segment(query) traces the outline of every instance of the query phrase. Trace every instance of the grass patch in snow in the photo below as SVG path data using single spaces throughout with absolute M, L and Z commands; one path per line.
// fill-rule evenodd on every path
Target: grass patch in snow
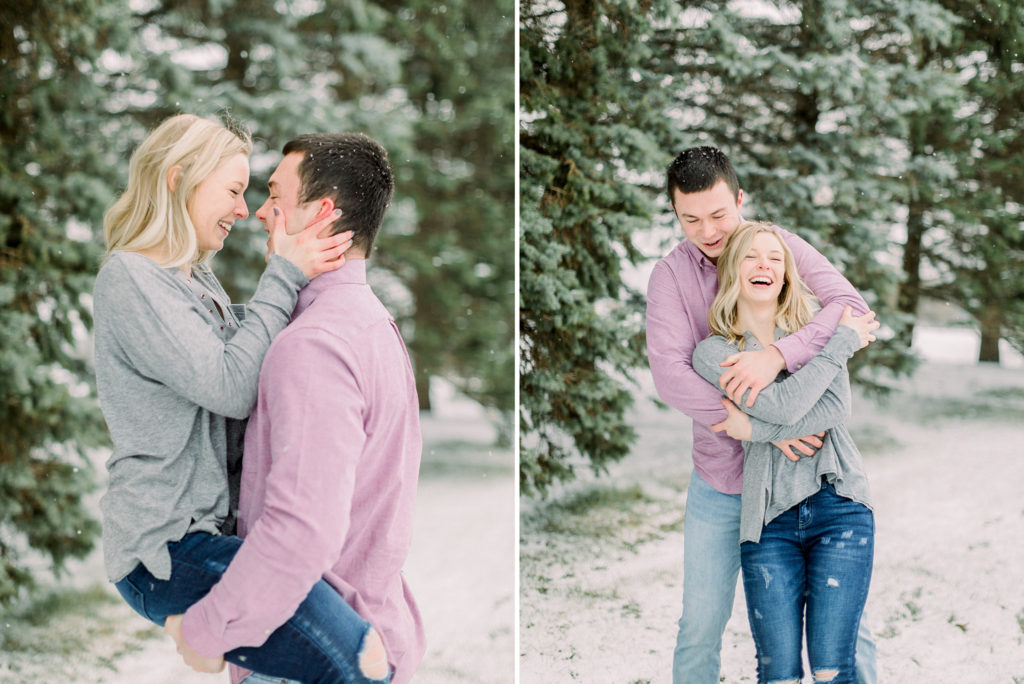
M 972 421 L 979 420 L 1005 422 L 1005 421 L 1019 419 L 1022 408 L 1020 404 L 994 398 L 989 392 L 979 392 L 971 397 L 952 397 L 926 398 L 919 401 L 917 412 L 920 422 L 925 425 L 931 425 L 952 420 L 963 420 Z
M 0 620 L 0 681 L 30 684 L 40 681 L 77 681 L 76 674 L 87 670 L 116 672 L 115 661 L 127 654 L 141 650 L 142 642 L 162 634 L 157 627 L 151 626 L 135 616 L 124 602 L 98 584 L 84 589 L 55 588 L 5 613 Z
M 605 539 L 619 537 L 624 530 L 641 528 L 650 525 L 651 506 L 655 502 L 640 486 L 636 485 L 621 489 L 613 486 L 599 485 L 569 497 L 563 501 L 556 501 L 542 506 L 526 519 L 524 527 L 528 527 L 531 531 L 545 534 L 564 535 L 576 538 Z

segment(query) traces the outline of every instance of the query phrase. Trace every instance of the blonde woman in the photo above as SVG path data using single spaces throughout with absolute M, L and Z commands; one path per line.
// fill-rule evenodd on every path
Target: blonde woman
M 217 581 L 242 542 L 231 533 L 238 486 L 228 484 L 239 471 L 244 423 L 255 403 L 260 365 L 272 339 L 288 324 L 300 290 L 316 275 L 342 267 L 352 232 L 326 237 L 340 212 L 316 218 L 309 227 L 286 230 L 283 220 L 272 220 L 265 271 L 248 306 L 233 306 L 206 261 L 221 248 L 236 222 L 249 214 L 242 194 L 248 185 L 251 139 L 246 132 L 191 115 L 179 115 L 166 120 L 145 139 L 130 159 L 128 187 L 104 217 L 108 256 L 97 277 L 94 290 L 96 375 L 100 400 L 113 443 L 108 489 L 102 500 L 104 557 L 108 575 L 129 605 L 157 625 L 201 599 Z M 337 632 L 349 622 L 337 616 L 353 610 L 327 584 L 320 582 L 293 618 L 254 648 L 239 648 L 225 658 L 260 673 L 311 681 L 370 681 L 336 674 L 338 670 L 359 672 L 352 634 Z
M 849 412 L 850 394 L 846 360 L 869 343 L 877 326 L 872 314 L 854 319 L 848 306 L 832 337 L 819 354 L 794 374 L 782 373 L 773 384 L 761 391 L 752 407 L 738 404 L 749 420 L 724 398 L 731 418 L 715 428 L 743 441 L 744 459 L 741 510 L 741 565 L 750 623 L 756 647 L 758 682 L 798 682 L 802 677 L 802 635 L 806 624 L 809 660 L 815 681 L 856 682 L 854 659 L 858 628 L 871 577 L 874 530 L 867 480 L 860 455 L 844 424 Z M 765 348 L 781 337 L 802 328 L 812 317 L 812 298 L 801 282 L 788 246 L 771 224 L 745 222 L 733 232 L 718 262 L 719 290 L 708 315 L 712 335 L 698 344 L 693 355 L 693 368 L 716 387 L 725 369 L 719 364 L 735 352 Z M 771 441 L 827 431 L 816 455 L 791 461 Z

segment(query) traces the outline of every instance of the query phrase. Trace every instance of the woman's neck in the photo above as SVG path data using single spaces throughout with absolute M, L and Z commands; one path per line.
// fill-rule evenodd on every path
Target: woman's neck
M 765 348 L 774 343 L 777 310 L 777 306 L 775 302 L 754 303 L 740 299 L 737 303 L 737 322 L 739 329 L 750 331 Z

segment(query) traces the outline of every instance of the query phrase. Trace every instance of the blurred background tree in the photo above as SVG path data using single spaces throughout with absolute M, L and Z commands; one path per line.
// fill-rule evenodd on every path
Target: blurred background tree
M 597 471 L 626 454 L 636 435 L 624 417 L 634 395 L 627 376 L 644 361 L 640 296 L 622 281 L 622 267 L 643 258 L 633 243 L 633 235 L 647 228 L 654 208 L 651 197 L 632 176 L 655 171 L 663 158 L 669 123 L 661 114 L 667 103 L 658 85 L 658 70 L 667 67 L 650 39 L 656 23 L 670 14 L 672 2 L 556 2 L 523 0 L 520 4 L 520 92 L 523 120 L 520 131 L 520 484 L 524 493 L 543 493 L 552 482 L 573 477 L 572 455 L 579 451 Z
M 91 322 L 89 294 L 102 251 L 94 230 L 118 183 L 118 155 L 108 147 L 101 131 L 111 131 L 101 73 L 102 45 L 125 49 L 129 38 L 122 18 L 127 8 L 119 3 L 30 1 L 0 6 L 0 388 L 2 392 L 0 455 L 0 605 L 9 603 L 34 582 L 26 558 L 31 548 L 39 551 L 56 570 L 70 557 L 81 557 L 91 549 L 99 528 L 81 505 L 82 498 L 94 488 L 94 473 L 83 451 L 105 440 L 104 424 L 90 392 L 88 352 L 81 341 Z
M 472 8 L 466 0 L 409 3 L 329 0 L 275 1 L 50 0 L 0 8 L 0 320 L 4 442 L 0 449 L 0 602 L 10 602 L 31 580 L 32 556 L 42 552 L 58 571 L 66 558 L 90 552 L 98 529 L 81 502 L 95 481 L 85 450 L 107 439 L 95 398 L 88 341 L 92 282 L 103 255 L 102 214 L 124 185 L 130 151 L 163 119 L 180 111 L 212 116 L 226 112 L 251 129 L 256 140 L 247 203 L 252 211 L 266 199 L 266 183 L 285 142 L 299 133 L 362 130 L 387 148 L 397 177 L 395 197 L 372 260 L 371 283 L 395 314 L 410 349 L 423 410 L 430 410 L 430 380 L 442 378 L 491 411 L 500 434 L 508 440 L 514 393 L 513 300 L 513 229 L 514 3 L 506 0 Z M 213 265 L 235 302 L 248 299 L 262 270 L 265 236 L 254 217 L 236 231 Z
M 580 457 L 598 467 L 628 452 L 634 439 L 623 415 L 628 389 L 619 379 L 647 365 L 639 349 L 625 354 L 623 340 L 638 332 L 643 300 L 622 293 L 620 268 L 667 253 L 637 254 L 626 238 L 578 218 L 604 215 L 608 195 L 632 198 L 617 205 L 616 220 L 662 235 L 671 223 L 673 244 L 682 237 L 663 196 L 664 168 L 682 148 L 707 144 L 722 148 L 732 157 L 745 192 L 744 214 L 795 230 L 825 254 L 859 289 L 887 327 L 885 337 L 854 358 L 850 368 L 859 384 L 883 392 L 889 378 L 912 371 L 917 361 L 910 347 L 919 304 L 924 295 L 954 303 L 973 318 L 982 336 L 980 360 L 997 360 L 1000 337 L 1020 347 L 1024 316 L 1020 286 L 1024 277 L 1024 192 L 1021 155 L 1024 2 L 996 0 L 970 5 L 955 0 L 744 2 L 694 1 L 670 9 L 638 2 L 579 3 L 550 1 L 524 4 L 521 38 L 522 194 L 521 239 L 521 399 L 524 409 L 521 427 L 521 481 L 536 484 L 573 476 L 570 464 Z M 616 169 L 614 190 L 574 191 L 567 177 L 580 186 L 611 166 Z M 597 369 L 606 391 L 579 393 L 576 387 Z M 595 269 L 592 243 L 618 242 L 622 249 L 604 255 Z M 610 113 L 629 112 L 630 145 L 613 138 L 624 128 Z M 620 149 L 654 149 L 653 156 L 622 155 Z M 628 6 L 633 31 L 618 28 Z M 538 157 L 538 138 L 554 152 Z M 604 417 L 584 425 L 579 415 Z M 532 359 L 560 359 L 544 367 Z M 607 298 L 618 298 L 609 315 Z M 558 334 L 532 334 L 542 328 Z

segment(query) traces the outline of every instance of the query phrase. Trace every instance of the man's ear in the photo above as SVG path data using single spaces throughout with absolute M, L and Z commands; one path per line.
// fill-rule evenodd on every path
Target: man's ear
M 743 197 L 743 193 L 742 189 L 739 189 L 737 195 L 737 199 L 736 204 L 738 210 L 742 205 Z
M 320 205 L 318 213 L 314 219 L 314 222 L 319 220 L 333 213 L 335 206 L 334 199 L 327 197 L 320 200 Z
M 183 168 L 180 164 L 176 164 L 168 170 L 167 179 L 166 179 L 168 187 L 171 192 L 175 192 Z

